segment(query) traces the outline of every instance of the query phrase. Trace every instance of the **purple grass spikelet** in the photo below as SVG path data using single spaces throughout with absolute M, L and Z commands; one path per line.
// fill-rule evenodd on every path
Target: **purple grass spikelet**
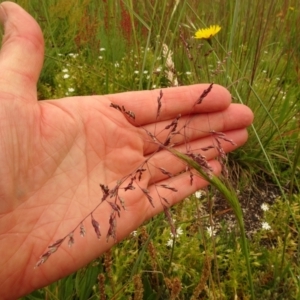
M 86 231 L 84 226 L 82 222 L 80 225 L 80 236 L 83 237 L 86 235 Z
M 100 227 L 99 223 L 97 222 L 93 216 L 93 214 L 91 214 L 91 222 L 96 234 L 98 239 L 100 239 L 101 238 Z
M 198 99 L 196 103 L 197 104 L 201 104 L 203 100 L 211 91 L 214 83 L 211 83 L 208 88 L 204 90 Z

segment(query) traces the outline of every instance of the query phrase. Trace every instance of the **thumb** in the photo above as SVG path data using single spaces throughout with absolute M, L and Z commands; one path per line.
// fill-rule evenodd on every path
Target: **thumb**
M 37 97 L 36 86 L 43 63 L 44 53 L 44 43 L 42 33 L 40 28 L 36 21 L 24 10 L 16 4 L 11 2 L 4 2 L 0 4 L 0 21 L 4 27 L 4 36 L 2 41 L 2 45 L 0 53 L 0 95 L 11 98 L 19 97 L 26 101 L 36 101 Z

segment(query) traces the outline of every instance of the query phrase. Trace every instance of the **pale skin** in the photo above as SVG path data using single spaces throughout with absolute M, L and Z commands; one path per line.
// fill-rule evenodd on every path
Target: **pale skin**
M 118 180 L 134 171 L 156 148 L 140 125 L 151 132 L 159 132 L 181 112 L 180 122 L 184 123 L 197 99 L 208 85 L 200 84 L 163 90 L 162 106 L 159 121 L 156 117 L 158 90 L 116 94 L 112 95 L 76 97 L 38 102 L 36 86 L 44 58 L 44 44 L 40 28 L 33 18 L 14 3 L 4 2 L 0 5 L 0 18 L 5 30 L 0 56 L 0 179 L 0 299 L 14 299 L 53 282 L 77 270 L 102 254 L 116 243 L 112 238 L 106 243 L 106 236 L 111 208 L 106 202 L 93 213 L 101 226 L 102 238 L 98 240 L 88 218 L 84 224 L 88 233 L 84 238 L 75 233 L 75 245 L 70 249 L 66 241 L 41 267 L 35 268 L 37 262 L 49 245 L 68 234 L 99 202 L 102 195 L 99 183 L 113 187 Z M 158 182 L 178 188 L 178 193 L 163 189 L 162 193 L 172 206 L 208 184 L 197 176 L 191 186 L 189 173 L 182 173 L 170 179 L 158 171 L 156 167 L 163 167 L 174 174 L 185 170 L 185 166 L 167 151 L 160 151 L 153 158 L 150 170 L 141 180 L 141 185 L 149 190 L 154 202 L 154 209 L 141 191 L 126 191 L 131 194 L 126 199 L 126 210 L 117 221 L 117 241 L 122 240 L 145 221 L 163 210 L 154 187 Z M 245 106 L 231 103 L 231 96 L 225 88 L 215 85 L 201 105 L 194 107 L 191 127 L 198 128 L 191 137 L 192 148 L 198 149 L 212 143 L 208 130 L 223 131 L 237 146 L 224 142 L 223 147 L 226 152 L 232 151 L 246 142 L 248 136 L 246 128 L 253 121 L 253 113 Z M 211 150 L 205 153 L 216 175 L 220 173 L 222 166 L 216 161 L 217 151 Z M 110 106 L 111 101 L 135 113 L 136 120 L 132 121 Z M 183 143 L 184 139 L 177 137 L 176 143 Z M 164 134 L 159 136 L 163 140 Z

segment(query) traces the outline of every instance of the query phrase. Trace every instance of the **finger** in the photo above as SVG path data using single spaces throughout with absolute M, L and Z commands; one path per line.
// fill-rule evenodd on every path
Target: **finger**
M 172 206 L 183 200 L 185 198 L 194 193 L 198 190 L 208 185 L 208 182 L 199 176 L 194 176 L 193 183 L 192 185 L 190 181 L 190 176 L 189 172 L 185 172 L 175 177 L 167 179 L 159 183 L 172 187 L 176 187 L 176 191 L 168 190 L 170 189 L 160 188 L 159 189 L 153 184 L 149 189 L 150 195 L 152 196 L 153 200 L 154 207 L 149 203 L 146 210 L 145 216 L 145 220 L 150 218 L 163 211 L 163 204 L 168 207 Z M 221 167 L 219 162 L 213 160 L 209 162 L 213 169 L 213 173 L 216 175 L 219 175 L 221 171 Z M 168 202 L 166 204 L 165 198 Z
M 169 144 L 175 144 L 177 145 L 205 137 L 210 135 L 212 131 L 223 132 L 247 127 L 253 122 L 253 112 L 246 106 L 238 104 L 232 104 L 224 111 L 220 111 L 208 114 L 199 114 L 192 116 L 186 116 L 179 119 L 176 131 L 178 134 L 172 136 Z M 141 129 L 143 138 L 146 141 L 144 145 L 144 153 L 149 154 L 157 149 L 158 145 L 154 143 L 152 138 L 147 133 L 147 131 L 151 133 L 156 132 L 155 137 L 159 142 L 164 143 L 170 135 L 171 129 L 165 129 L 172 121 L 163 121 L 156 124 L 150 124 L 144 127 L 146 130 Z
M 128 92 L 120 94 L 107 95 L 106 97 L 112 102 L 120 106 L 124 106 L 126 110 L 132 111 L 135 115 L 135 122 L 132 123 L 137 126 L 142 126 L 159 121 L 173 119 L 179 114 L 183 115 L 187 115 L 191 113 L 206 113 L 220 111 L 225 109 L 230 105 L 231 99 L 230 93 L 223 87 L 219 85 L 213 85 L 212 89 L 203 100 L 201 104 L 193 106 L 202 94 L 209 86 L 209 84 L 196 84 L 198 85 L 185 86 L 161 89 L 163 95 L 160 101 L 161 105 L 158 118 L 158 98 L 160 94 L 160 90 L 143 91 L 133 92 Z
M 149 172 L 151 176 L 150 184 L 156 183 L 169 177 L 161 168 L 162 168 L 170 174 L 175 176 L 186 169 L 186 163 L 182 161 L 167 150 L 164 150 L 157 153 L 153 156 L 149 157 L 147 165 Z M 208 136 L 204 138 L 192 142 L 188 145 L 193 153 L 199 153 L 205 157 L 206 161 L 209 161 L 217 157 L 219 154 L 218 148 L 219 146 L 216 142 L 213 136 Z M 233 144 L 224 140 L 220 140 L 221 144 L 221 147 L 224 151 L 226 153 L 233 151 L 237 148 L 244 144 L 247 140 L 248 134 L 246 129 L 239 129 L 227 132 L 226 133 L 226 138 L 235 142 Z M 187 153 L 186 145 L 182 145 L 173 148 L 182 153 Z M 204 151 L 203 148 L 207 148 L 209 145 L 214 147 Z
M 0 6 L 0 20 L 4 27 L 4 35 L 2 43 L 2 47 L 0 53 L 0 68 L 1 72 L 0 79 L 0 92 L 14 96 L 19 96 L 26 101 L 36 99 L 36 86 L 43 62 L 44 52 L 44 44 L 41 30 L 39 26 L 31 16 L 15 3 L 7 2 L 3 2 Z

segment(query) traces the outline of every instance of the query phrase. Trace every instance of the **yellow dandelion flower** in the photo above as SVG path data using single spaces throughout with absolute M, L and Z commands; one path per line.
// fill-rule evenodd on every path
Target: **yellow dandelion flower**
M 208 40 L 212 37 L 216 35 L 221 29 L 222 28 L 218 25 L 213 25 L 208 28 L 203 29 L 199 29 L 195 34 L 194 38 L 199 39 L 204 39 Z

